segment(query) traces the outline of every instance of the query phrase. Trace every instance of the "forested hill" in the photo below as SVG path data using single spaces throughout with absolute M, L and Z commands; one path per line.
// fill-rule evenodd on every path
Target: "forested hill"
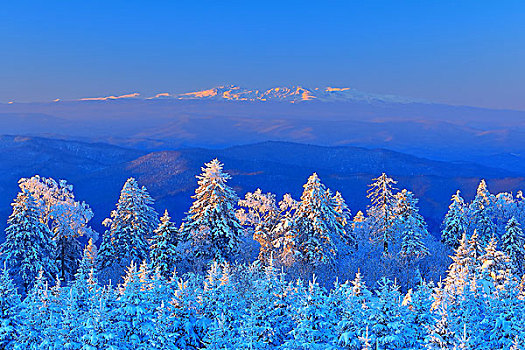
M 217 157 L 224 163 L 226 171 L 232 175 L 231 184 L 240 196 L 259 187 L 266 192 L 272 192 L 280 196 L 287 192 L 298 198 L 306 180 L 313 172 L 317 172 L 324 183 L 334 191 L 340 191 L 354 214 L 359 210 L 365 210 L 367 205 L 366 191 L 373 177 L 385 172 L 400 182 L 400 186 L 413 191 L 420 200 L 421 211 L 429 224 L 431 231 L 435 233 L 450 203 L 451 195 L 459 188 L 467 200 L 474 196 L 479 179 L 485 178 L 491 192 L 510 191 L 514 192 L 525 188 L 525 180 L 521 174 L 470 163 L 455 163 L 439 162 L 381 149 L 369 149 L 354 147 L 327 147 L 281 142 L 268 142 L 239 146 L 223 149 L 188 149 L 148 153 L 140 150 L 128 149 L 101 143 L 88 143 L 22 136 L 1 136 L 0 142 L 0 225 L 2 232 L 11 209 L 10 204 L 18 191 L 17 181 L 22 177 L 37 175 L 65 180 L 74 185 L 77 198 L 87 202 L 93 209 L 95 216 L 91 223 L 96 230 L 102 231 L 101 221 L 108 216 L 117 200 L 122 185 L 129 176 L 136 177 L 140 184 L 146 186 L 156 201 L 155 205 L 159 212 L 167 208 L 178 223 L 189 207 L 196 184 L 195 177 L 204 163 Z

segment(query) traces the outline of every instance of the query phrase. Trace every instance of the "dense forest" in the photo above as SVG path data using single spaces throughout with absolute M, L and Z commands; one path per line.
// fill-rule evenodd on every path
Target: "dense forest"
M 525 339 L 525 260 L 525 239 L 521 227 L 525 220 L 525 199 L 521 192 L 492 194 L 482 179 L 474 199 L 468 204 L 457 191 L 453 196 L 440 233 L 429 233 L 415 195 L 384 173 L 371 180 L 367 210 L 352 213 L 341 194 L 327 188 L 315 172 L 307 179 L 300 199 L 286 194 L 282 199 L 258 189 L 240 198 L 228 184 L 230 176 L 216 158 L 201 169 L 192 203 L 180 225 L 172 221 L 167 210 L 161 216 L 155 211 L 153 197 L 133 178 L 126 180 L 115 208 L 104 222 L 107 229 L 101 236 L 89 226 L 93 213 L 88 204 L 74 198 L 73 187 L 65 181 L 36 176 L 19 180 L 20 191 L 14 200 L 0 253 L 3 269 L 0 275 L 0 349 L 443 349 L 521 349 Z

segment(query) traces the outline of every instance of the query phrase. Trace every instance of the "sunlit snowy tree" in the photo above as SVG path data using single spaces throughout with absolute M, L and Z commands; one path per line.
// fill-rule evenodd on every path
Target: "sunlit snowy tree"
M 53 239 L 55 242 L 54 258 L 58 261 L 57 267 L 59 268 L 62 280 L 71 280 L 77 267 L 77 263 L 81 255 L 82 249 L 78 237 L 84 236 L 96 238 L 96 234 L 88 224 L 94 215 L 90 207 L 84 202 L 76 201 L 73 191 L 73 186 L 64 180 L 59 180 L 58 182 L 51 178 L 45 178 L 37 175 L 30 178 L 21 178 L 19 182 L 20 189 L 29 191 L 35 199 L 39 212 L 39 217 L 40 221 L 47 225 L 52 233 Z
M 234 259 L 239 252 L 243 229 L 235 214 L 235 207 L 239 199 L 233 189 L 226 184 L 230 178 L 229 174 L 223 172 L 223 164 L 215 159 L 201 167 L 203 173 L 197 176 L 198 186 L 193 197 L 194 201 L 188 212 L 181 229 L 185 237 L 192 242 L 195 256 L 210 259 L 227 260 Z

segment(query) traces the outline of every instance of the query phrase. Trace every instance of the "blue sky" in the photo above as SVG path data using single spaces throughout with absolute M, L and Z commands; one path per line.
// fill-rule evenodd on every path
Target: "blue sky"
M 0 12 L 0 101 L 39 101 L 131 93 L 182 92 L 225 84 L 264 88 L 293 84 L 309 86 L 348 86 L 375 93 L 388 93 L 449 103 L 504 108 L 525 109 L 525 3 L 517 1 L 240 1 L 13 1 L 3 3 Z

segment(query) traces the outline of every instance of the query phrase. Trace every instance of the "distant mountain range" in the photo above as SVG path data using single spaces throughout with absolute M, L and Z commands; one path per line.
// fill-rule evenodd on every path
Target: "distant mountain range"
M 160 212 L 167 208 L 179 224 L 189 206 L 196 183 L 195 177 L 203 164 L 216 157 L 225 164 L 225 170 L 232 175 L 231 184 L 240 196 L 259 187 L 263 190 L 275 193 L 279 196 L 288 192 L 298 199 L 304 183 L 309 175 L 316 171 L 327 186 L 342 193 L 354 214 L 359 210 L 366 210 L 368 203 L 366 191 L 372 179 L 384 171 L 399 181 L 398 187 L 411 189 L 420 199 L 421 209 L 434 233 L 438 232 L 441 219 L 447 209 L 451 195 L 459 188 L 468 199 L 473 198 L 479 179 L 486 178 L 492 192 L 525 190 L 525 179 L 522 174 L 470 163 L 458 163 L 434 161 L 384 149 L 369 149 L 357 147 L 325 147 L 285 142 L 267 142 L 217 149 L 196 148 L 154 152 L 120 147 L 102 143 L 90 143 L 22 136 L 0 136 L 0 240 L 11 209 L 9 205 L 18 190 L 17 184 L 18 178 L 36 175 L 64 179 L 73 184 L 77 198 L 86 201 L 94 209 L 95 217 L 92 223 L 96 230 L 103 231 L 101 223 L 114 207 L 123 184 L 129 176 L 136 177 L 141 185 L 145 185 L 156 200 L 156 208 Z
M 245 88 L 234 85 L 220 86 L 205 90 L 177 94 L 165 92 L 156 94 L 155 96 L 145 97 L 138 93 L 124 94 L 126 95 L 81 98 L 80 101 L 106 101 L 124 99 L 141 99 L 154 100 L 158 99 L 169 100 L 204 100 L 227 101 L 258 101 L 289 102 L 294 103 L 308 101 L 335 102 L 361 101 L 370 102 L 405 103 L 422 102 L 415 99 L 407 98 L 391 95 L 384 95 L 367 93 L 351 88 L 346 87 L 342 88 L 338 87 L 322 87 L 308 88 L 300 86 L 282 87 L 276 87 L 266 90 Z

